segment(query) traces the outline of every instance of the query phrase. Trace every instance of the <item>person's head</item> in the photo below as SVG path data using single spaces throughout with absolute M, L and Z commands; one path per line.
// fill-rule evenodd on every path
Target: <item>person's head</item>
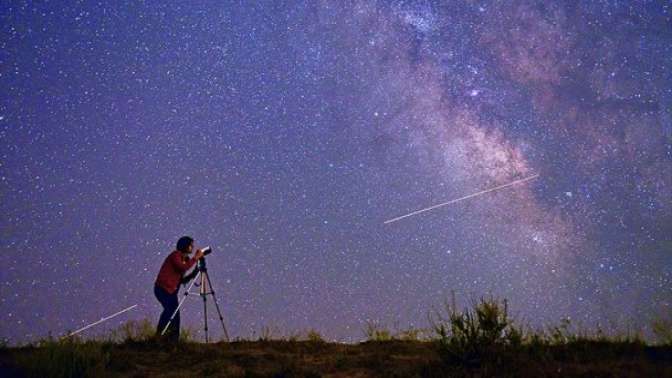
M 176 245 L 176 249 L 181 252 L 187 254 L 191 253 L 193 249 L 193 245 L 194 239 L 188 236 L 183 236 L 178 240 Z

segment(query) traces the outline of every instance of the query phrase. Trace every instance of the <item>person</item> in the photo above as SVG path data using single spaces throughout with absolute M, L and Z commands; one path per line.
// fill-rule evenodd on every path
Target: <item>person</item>
M 184 275 L 188 270 L 195 265 L 200 258 L 203 257 L 203 253 L 199 248 L 196 252 L 193 257 L 189 257 L 193 250 L 194 246 L 194 239 L 188 236 L 183 236 L 177 241 L 176 250 L 169 254 L 163 263 L 160 269 L 155 282 L 154 292 L 157 299 L 161 304 L 163 308 L 157 327 L 157 336 L 159 337 L 170 320 L 171 317 L 178 307 L 178 293 L 180 284 L 188 282 L 196 276 L 198 269 L 194 269 L 190 274 Z M 166 331 L 169 340 L 173 342 L 179 341 L 180 323 L 180 315 L 178 311 Z

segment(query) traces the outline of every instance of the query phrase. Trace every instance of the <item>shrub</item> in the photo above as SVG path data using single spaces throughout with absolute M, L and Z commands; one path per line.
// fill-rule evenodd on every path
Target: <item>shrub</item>
M 439 316 L 438 322 L 432 322 L 434 330 L 438 336 L 439 352 L 443 361 L 448 364 L 459 363 L 470 365 L 479 364 L 488 353 L 502 347 L 516 347 L 521 345 L 522 339 L 522 330 L 514 326 L 513 322 L 508 316 L 508 307 L 506 301 L 500 302 L 492 299 L 488 300 L 482 298 L 479 302 L 475 304 L 473 310 L 458 311 L 455 307 L 446 305 L 448 316 L 447 320 Z

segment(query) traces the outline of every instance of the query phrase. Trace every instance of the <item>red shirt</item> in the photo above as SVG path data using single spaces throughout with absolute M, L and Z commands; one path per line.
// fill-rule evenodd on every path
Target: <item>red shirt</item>
M 198 261 L 193 258 L 183 257 L 182 253 L 176 250 L 171 253 L 165 260 L 162 265 L 158 274 L 155 284 L 161 287 L 167 292 L 171 294 L 177 290 L 181 280 L 182 275 Z

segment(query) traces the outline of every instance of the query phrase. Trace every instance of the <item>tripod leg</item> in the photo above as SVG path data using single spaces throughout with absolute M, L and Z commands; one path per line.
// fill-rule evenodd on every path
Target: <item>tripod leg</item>
M 166 332 L 176 316 L 178 314 L 179 310 L 183 304 L 189 294 L 190 290 L 195 282 L 197 280 L 193 280 L 188 289 L 185 292 L 183 297 L 164 328 L 161 332 L 161 336 L 163 336 Z M 201 273 L 202 272 L 197 273 L 200 275 Z
M 227 329 L 226 328 L 223 317 L 221 312 L 210 280 L 209 275 L 206 274 L 205 278 L 206 278 L 210 292 L 212 295 L 215 306 L 219 316 L 219 319 L 223 329 L 226 341 L 228 342 L 230 341 Z
M 206 295 L 202 295 L 204 312 L 204 322 L 205 340 L 207 344 L 209 342 L 208 335 L 208 328 L 207 309 L 207 304 Z
M 200 278 L 201 278 L 200 294 L 202 298 L 203 302 L 204 325 L 205 341 L 207 343 L 209 342 L 208 333 L 208 329 L 207 306 L 207 291 L 205 283 L 207 275 L 207 271 L 205 271 Z

